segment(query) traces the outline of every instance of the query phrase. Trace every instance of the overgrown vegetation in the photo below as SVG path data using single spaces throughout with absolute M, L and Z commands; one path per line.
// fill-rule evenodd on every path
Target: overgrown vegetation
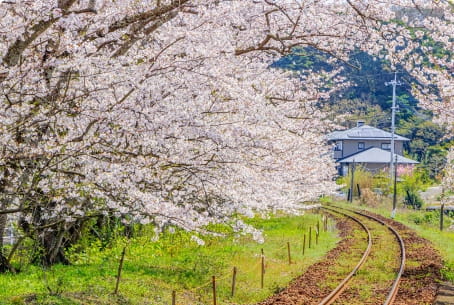
M 353 196 L 359 199 L 362 204 L 373 206 L 378 206 L 383 196 L 388 196 L 393 193 L 393 181 L 390 181 L 388 171 L 381 171 L 374 174 L 358 165 L 355 168 L 353 186 Z M 424 169 L 418 168 L 411 171 L 405 169 L 402 174 L 398 176 L 397 191 L 397 195 L 404 204 L 414 209 L 421 209 L 424 204 L 419 192 L 424 190 L 432 184 L 433 180 L 428 177 L 427 173 Z M 347 195 L 351 187 L 351 171 L 347 176 L 341 177 L 336 182 L 342 186 L 342 191 Z
M 88 234 L 65 253 L 73 264 L 68 266 L 59 264 L 49 268 L 44 268 L 26 262 L 28 258 L 26 249 L 19 250 L 13 261 L 13 265 L 22 271 L 17 274 L 7 273 L 0 276 L 0 304 L 171 304 L 171 292 L 176 289 L 178 304 L 202 304 L 211 298 L 211 275 L 218 276 L 218 298 L 221 304 L 240 304 L 256 302 L 281 289 L 293 278 L 300 274 L 335 245 L 337 239 L 334 232 L 321 232 L 319 244 L 315 246 L 315 234 L 312 240 L 312 249 L 307 249 L 303 258 L 302 251 L 303 235 L 308 233 L 310 226 L 313 233 L 317 221 L 321 221 L 321 215 L 308 213 L 303 216 L 282 216 L 267 219 L 259 218 L 250 219 L 249 223 L 264 231 L 265 244 L 256 243 L 250 235 L 235 235 L 229 228 L 221 226 L 210 227 L 209 229 L 227 235 L 203 237 L 205 246 L 200 246 L 197 242 L 199 237 L 185 231 L 169 228 L 155 241 L 152 226 L 135 226 L 129 238 L 124 235 L 125 226 L 118 226 L 108 243 L 92 234 Z M 120 287 L 120 295 L 113 295 L 120 254 L 124 246 L 128 247 Z M 266 261 L 265 289 L 260 289 L 260 248 L 264 249 Z M 233 299 L 230 295 L 232 266 L 238 267 L 237 292 Z M 288 265 L 287 242 L 291 244 L 292 264 Z

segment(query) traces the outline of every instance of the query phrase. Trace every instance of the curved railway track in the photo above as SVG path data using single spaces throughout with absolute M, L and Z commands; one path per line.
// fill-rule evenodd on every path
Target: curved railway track
M 372 240 L 369 228 L 360 219 L 342 211 L 347 211 L 362 216 L 379 223 L 387 228 L 395 236 L 400 248 L 400 265 L 399 270 L 395 278 L 383 305 L 391 305 L 396 297 L 400 281 L 405 265 L 405 246 L 403 240 L 397 231 L 392 227 L 381 220 L 373 216 L 354 210 L 340 208 L 338 207 L 334 208 L 322 207 L 326 210 L 332 213 L 337 213 L 349 218 L 359 224 L 367 234 L 368 238 L 368 244 L 366 249 L 364 252 L 362 257 L 356 266 L 332 292 L 319 303 L 319 305 L 326 305 L 331 304 L 339 298 L 348 285 L 348 284 L 367 259 L 372 247 Z

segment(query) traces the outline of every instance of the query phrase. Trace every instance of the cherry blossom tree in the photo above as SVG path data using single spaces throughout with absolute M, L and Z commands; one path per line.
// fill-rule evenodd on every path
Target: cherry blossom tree
M 435 12 L 427 9 L 420 13 L 426 15 L 426 18 L 420 20 L 418 25 L 422 28 L 415 33 L 420 37 L 430 34 L 430 38 L 436 43 L 440 44 L 447 52 L 440 54 L 433 54 L 434 49 L 430 46 L 421 46 L 428 63 L 424 67 L 420 65 L 412 71 L 421 83 L 413 88 L 422 106 L 433 111 L 435 115 L 434 120 L 446 127 L 449 133 L 448 137 L 454 136 L 454 60 L 453 56 L 454 44 L 452 25 L 454 18 L 454 3 L 450 1 L 443 3 Z M 452 147 L 448 153 L 442 184 L 445 190 L 454 190 L 454 152 Z M 412 60 L 421 65 L 422 55 L 413 55 Z
M 63 248 L 76 238 L 85 221 L 91 217 L 116 216 L 128 221 L 153 222 L 158 229 L 170 224 L 192 231 L 202 230 L 210 222 L 232 223 L 239 230 L 252 231 L 249 227 L 230 216 L 279 209 L 295 211 L 301 208 L 300 202 L 310 200 L 333 189 L 333 165 L 322 139 L 328 125 L 315 104 L 335 90 L 341 81 L 335 78 L 336 71 L 315 74 L 309 71 L 296 77 L 268 67 L 277 56 L 288 53 L 296 46 L 311 46 L 332 55 L 334 59 L 348 61 L 348 54 L 358 48 L 377 54 L 393 47 L 399 56 L 405 53 L 394 41 L 399 37 L 412 38 L 406 27 L 390 21 L 395 17 L 394 5 L 414 6 L 417 1 L 357 1 L 181 0 L 108 1 L 104 0 L 42 0 L 38 1 L 4 1 L 0 3 L 0 142 L 2 148 L 0 152 L 0 230 L 6 215 L 17 215 L 23 232 L 38 242 L 44 250 L 44 263 L 66 262 Z M 445 6 L 449 3 L 437 0 L 423 5 Z M 433 28 L 434 35 L 442 28 Z M 409 42 L 404 49 L 414 47 Z
M 445 168 L 445 175 L 444 175 L 442 183 L 445 190 L 449 190 L 453 191 L 454 189 L 454 148 L 451 148 L 449 152 L 448 153 L 447 160 L 447 164 Z

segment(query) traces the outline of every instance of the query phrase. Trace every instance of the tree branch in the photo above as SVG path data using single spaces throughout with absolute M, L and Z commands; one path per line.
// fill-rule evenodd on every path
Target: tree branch
M 29 45 L 35 40 L 53 24 L 61 18 L 59 17 L 57 18 L 51 18 L 48 20 L 42 20 L 36 24 L 32 26 L 30 30 L 25 32 L 24 39 L 17 39 L 14 44 L 9 47 L 7 52 L 2 61 L 8 66 L 13 66 L 17 65 L 22 54 Z M 77 0 L 68 0 L 66 1 L 59 1 L 59 8 L 65 11 L 71 7 Z

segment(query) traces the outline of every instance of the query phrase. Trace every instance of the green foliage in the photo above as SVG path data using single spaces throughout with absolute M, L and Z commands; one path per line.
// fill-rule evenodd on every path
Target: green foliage
M 332 197 L 328 196 L 322 196 L 320 197 L 319 198 L 319 202 L 322 204 L 328 204 L 333 203 L 333 201 Z M 336 182 L 338 183 L 340 180 L 339 178 Z
M 63 297 L 59 296 L 39 295 L 35 294 L 31 294 L 26 296 L 13 298 L 9 304 L 14 305 L 76 305 L 79 304 L 70 299 Z M 1 301 L 0 300 L 0 304 L 7 304 L 5 303 L 1 303 Z
M 447 154 L 447 150 L 439 145 L 428 147 L 425 155 L 423 160 L 421 166 L 424 167 L 428 174 L 431 179 L 441 180 L 440 175 L 445 167 L 447 160 L 446 158 Z
M 359 99 L 371 105 L 377 105 L 382 109 L 388 111 L 391 106 L 391 99 L 392 91 L 383 84 L 392 78 L 392 72 L 388 62 L 383 59 L 379 59 L 364 52 L 358 51 L 351 54 L 348 65 L 342 62 L 327 63 L 332 59 L 330 55 L 309 47 L 307 48 L 296 48 L 293 53 L 278 60 L 271 66 L 302 73 L 309 69 L 317 71 L 330 71 L 338 67 L 342 68 L 341 76 L 354 83 L 352 86 L 340 90 L 337 95 L 333 95 L 329 101 L 330 105 L 335 105 L 339 100 L 343 99 L 350 100 Z M 417 100 L 413 97 L 410 86 L 406 86 L 399 89 L 402 101 L 406 106 L 413 107 L 417 106 Z M 399 77 L 404 79 L 410 83 L 415 83 L 417 80 L 404 71 Z
M 423 205 L 423 201 L 420 196 L 418 192 L 424 190 L 428 185 L 429 180 L 427 180 L 426 173 L 424 170 L 415 170 L 410 174 L 404 175 L 400 177 L 401 181 L 398 184 L 398 193 L 404 197 L 404 204 L 413 208 L 414 209 L 420 209 Z
M 415 214 L 409 214 L 409 215 L 408 219 L 414 223 L 414 224 L 421 225 L 426 224 L 433 225 L 435 226 L 439 224 L 440 215 L 440 211 L 432 211 L 430 212 L 426 212 Z
M 423 203 L 423 201 L 417 192 L 413 190 L 409 189 L 405 190 L 404 204 L 410 206 L 415 209 L 419 209 L 422 207 Z
M 368 124 L 389 131 L 391 123 L 392 90 L 384 84 L 393 78 L 393 74 L 387 61 L 359 51 L 351 54 L 349 61 L 350 65 L 341 62 L 329 63 L 330 55 L 311 48 L 296 48 L 293 53 L 275 62 L 273 66 L 303 74 L 309 69 L 321 72 L 325 70 L 330 71 L 338 67 L 342 68 L 341 75 L 353 84 L 340 90 L 336 94 L 332 94 L 329 101 L 320 104 L 321 108 L 330 114 L 329 118 L 348 128 L 354 127 L 358 119 L 364 120 Z M 430 121 L 433 116 L 431 112 L 422 110 L 418 106 L 418 102 L 412 92 L 412 87 L 406 84 L 418 84 L 417 80 L 403 69 L 397 68 L 403 71 L 397 76 L 404 82 L 404 86 L 399 86 L 397 94 L 397 102 L 399 109 L 396 114 L 397 133 L 413 140 L 405 144 L 405 149 L 409 157 L 421 162 L 420 167 L 424 169 L 431 179 L 439 179 L 439 174 L 446 161 L 446 150 L 443 146 L 446 134 L 446 129 Z M 423 37 L 423 46 L 432 48 L 440 56 L 452 56 L 452 52 L 447 51 L 441 44 Z M 337 120 L 341 113 L 342 121 Z M 430 65 L 426 59 L 424 65 Z
M 353 186 L 353 191 L 354 196 L 358 196 L 358 189 L 357 185 L 359 185 L 361 191 L 368 189 L 371 190 L 380 189 L 382 193 L 388 193 L 389 178 L 381 173 L 374 174 L 357 164 L 355 168 Z M 341 177 L 337 180 L 338 185 L 339 184 L 345 185 L 344 190 L 346 193 L 350 189 L 351 183 L 351 172 L 349 172 L 347 176 Z
M 233 232 L 230 227 L 223 225 L 210 225 L 205 229 L 225 235 L 197 236 L 204 239 L 205 246 L 200 246 L 194 241 L 193 234 L 183 230 L 167 228 L 156 241 L 154 227 L 149 225 L 134 228 L 134 234 L 129 237 L 113 232 L 115 238 L 105 245 L 101 239 L 92 237 L 82 238 L 68 253 L 74 265 L 69 266 L 57 265 L 47 270 L 29 264 L 18 274 L 0 274 L 0 304 L 93 304 L 100 305 L 141 304 L 150 303 L 156 305 L 169 304 L 172 290 L 177 290 L 179 304 L 199 304 L 209 302 L 211 274 L 219 277 L 218 290 L 219 300 L 231 303 L 254 303 L 265 298 L 275 290 L 286 286 L 289 281 L 322 256 L 335 245 L 337 239 L 333 232 L 322 232 L 319 245 L 306 252 L 304 259 L 301 253 L 302 234 L 308 231 L 309 226 L 314 228 L 321 215 L 307 213 L 303 216 L 287 216 L 249 219 L 247 222 L 264 231 L 265 244 L 258 244 L 251 236 Z M 121 252 L 125 244 L 127 248 L 122 277 L 119 296 L 112 296 Z M 260 289 L 259 265 L 261 247 L 268 258 L 265 289 Z M 238 266 L 238 294 L 232 299 L 229 295 L 232 266 Z M 291 242 L 293 265 L 288 265 L 286 254 L 286 242 Z M 31 297 L 34 301 L 25 301 Z
M 422 117 L 412 116 L 408 120 L 399 122 L 399 127 L 396 131 L 400 134 L 411 139 L 411 141 L 405 144 L 405 148 L 407 151 L 409 156 L 421 162 L 421 163 L 418 167 L 426 172 L 427 176 L 432 180 L 441 178 L 439 176 L 446 163 L 446 157 L 447 151 L 445 143 L 448 141 L 445 138 L 446 132 L 445 128 L 423 118 Z
M 445 264 L 444 268 L 441 270 L 443 278 L 446 280 L 452 282 L 450 283 L 454 283 L 454 261 L 446 261 Z

